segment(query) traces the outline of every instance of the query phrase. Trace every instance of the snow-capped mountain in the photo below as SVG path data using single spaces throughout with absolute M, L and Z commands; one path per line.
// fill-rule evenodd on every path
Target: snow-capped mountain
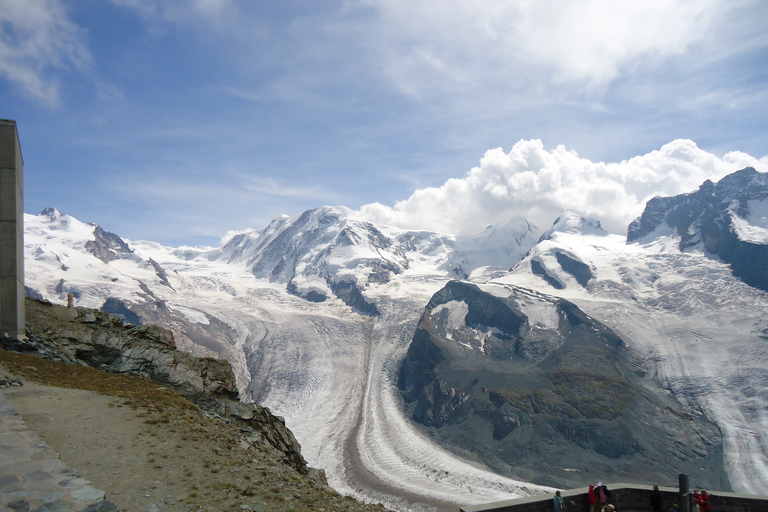
M 67 293 L 74 293 L 77 304 L 121 314 L 129 321 L 165 325 L 174 331 L 178 347 L 200 355 L 228 358 L 234 366 L 240 391 L 284 416 L 301 443 L 304 455 L 312 465 L 326 469 L 331 484 L 338 490 L 403 509 L 452 504 L 479 502 L 536 492 L 537 486 L 505 478 L 466 462 L 435 445 L 404 417 L 395 392 L 396 371 L 424 304 L 441 285 L 456 275 L 453 270 L 460 264 L 463 270 L 503 271 L 511 267 L 538 240 L 538 229 L 519 219 L 501 227 L 491 227 L 479 235 L 487 253 L 476 251 L 472 238 L 373 226 L 344 207 L 325 207 L 292 217 L 280 217 L 262 230 L 238 234 L 220 248 L 167 247 L 151 242 L 123 242 L 127 250 L 119 253 L 110 245 L 94 251 L 103 238 L 120 238 L 50 208 L 38 216 L 26 215 L 26 283 L 30 295 L 65 304 Z M 365 302 L 376 307 L 369 309 L 339 292 L 337 283 L 351 282 Z M 118 257 L 110 259 L 96 256 L 111 249 Z
M 397 386 L 401 369 L 423 313 L 435 295 L 454 279 L 516 305 L 525 315 L 528 330 L 540 329 L 540 363 L 555 351 L 554 328 L 565 300 L 589 319 L 582 333 L 612 331 L 622 342 L 621 357 L 632 364 L 612 366 L 647 403 L 667 404 L 688 432 L 680 445 L 706 463 L 704 473 L 720 474 L 737 490 L 768 493 L 768 457 L 764 451 L 766 426 L 768 302 L 765 292 L 741 281 L 726 263 L 682 242 L 680 231 L 651 229 L 628 244 L 625 237 L 607 234 L 596 221 L 565 212 L 546 234 L 519 218 L 470 238 L 377 226 L 344 207 L 323 207 L 290 217 L 279 217 L 263 229 L 237 234 L 220 248 L 166 247 L 152 242 L 128 241 L 51 209 L 25 217 L 26 271 L 28 294 L 65 304 L 67 293 L 75 293 L 77 304 L 121 313 L 129 322 L 156 323 L 173 329 L 178 347 L 196 354 L 227 358 L 235 368 L 240 391 L 286 418 L 310 464 L 325 469 L 334 488 L 402 510 L 446 508 L 541 492 L 542 488 L 525 482 L 507 467 L 515 462 L 512 454 L 493 468 L 505 477 L 484 468 L 482 461 L 456 447 L 455 439 L 414 422 Z M 453 299 L 429 307 L 433 318 L 441 318 L 434 330 L 452 351 L 500 347 L 510 328 L 472 320 L 469 301 Z M 762 205 L 757 195 L 745 200 L 748 211 L 728 201 L 741 233 L 760 233 Z M 488 412 L 502 414 L 487 429 L 499 433 L 521 418 L 504 392 L 497 392 Z M 611 469 L 611 456 L 595 451 L 594 463 Z M 694 237 L 701 224 L 691 223 L 682 231 Z M 571 473 L 580 468 L 564 467 L 552 474 Z
M 246 265 L 256 278 L 286 284 L 288 291 L 313 302 L 322 302 L 334 295 L 364 314 L 377 314 L 376 306 L 365 299 L 361 292 L 371 285 L 386 284 L 395 276 L 405 273 L 413 266 L 426 266 L 435 270 L 443 270 L 465 278 L 475 271 L 498 271 L 519 260 L 535 242 L 540 230 L 520 217 L 499 226 L 490 226 L 477 236 L 457 237 L 428 232 L 400 230 L 375 226 L 346 207 L 323 207 L 290 217 L 284 216 L 276 219 L 265 228 L 235 235 L 218 251 L 212 251 L 208 257 Z
M 751 285 L 768 291 L 768 273 L 764 270 L 768 260 L 768 175 L 758 172 L 753 168 L 746 168 L 723 178 L 716 185 L 708 180 L 697 191 L 690 194 L 667 198 L 656 197 L 650 201 L 642 216 L 631 224 L 628 231 L 628 242 L 651 240 L 664 235 L 679 238 L 680 251 L 706 251 L 729 263 L 735 275 Z

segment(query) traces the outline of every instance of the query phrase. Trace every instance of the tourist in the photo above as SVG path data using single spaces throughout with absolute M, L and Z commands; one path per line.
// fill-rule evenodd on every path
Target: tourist
M 597 502 L 597 497 L 594 484 L 589 483 L 589 488 L 587 494 L 587 502 L 589 506 L 589 512 L 595 512 L 595 506 Z
M 710 512 L 711 506 L 710 499 L 708 493 L 705 489 L 702 489 L 699 495 L 698 500 L 701 512 Z
M 661 512 L 663 504 L 662 495 L 659 489 L 658 485 L 654 485 L 650 497 L 650 501 L 652 512 Z
M 691 511 L 694 512 L 701 512 L 701 508 L 699 500 L 699 492 L 698 490 L 694 490 L 691 496 Z
M 607 503 L 611 496 L 606 485 L 601 482 L 599 482 L 596 488 L 596 492 L 599 503 L 604 507 Z
M 553 501 L 554 503 L 554 512 L 564 512 L 564 501 L 561 495 L 561 491 L 557 490 Z

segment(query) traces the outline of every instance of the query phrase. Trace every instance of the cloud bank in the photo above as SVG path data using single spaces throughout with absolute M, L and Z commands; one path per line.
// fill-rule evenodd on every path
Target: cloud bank
M 742 152 L 729 152 L 721 158 L 699 148 L 692 140 L 679 139 L 666 144 L 658 150 L 617 163 L 593 162 L 562 146 L 547 152 L 540 140 L 520 140 L 507 154 L 500 148 L 488 150 L 478 165 L 460 179 L 451 179 L 441 186 L 417 190 L 408 198 L 391 207 L 376 203 L 361 206 L 359 213 L 372 221 L 409 229 L 422 229 L 455 234 L 476 234 L 488 225 L 505 221 L 518 214 L 544 229 L 548 228 L 561 212 L 568 210 L 600 221 L 605 229 L 615 234 L 626 234 L 628 224 L 642 213 L 646 202 L 654 196 L 670 196 L 695 191 L 707 179 L 717 181 L 726 175 L 749 166 L 763 172 L 768 171 L 768 155 L 759 159 Z
M 377 40 L 372 48 L 384 55 L 387 74 L 405 91 L 417 94 L 419 89 L 428 88 L 434 74 L 459 82 L 486 81 L 502 77 L 505 82 L 519 83 L 534 74 L 537 81 L 544 76 L 556 83 L 576 84 L 587 90 L 604 87 L 625 71 L 680 55 L 712 33 L 713 21 L 723 16 L 729 5 L 721 0 L 648 0 L 641 2 L 616 2 L 609 0 L 583 0 L 567 2 L 556 0 L 509 0 L 480 4 L 458 0 L 427 0 L 416 2 L 405 0 L 361 0 L 360 4 L 371 7 L 379 16 L 363 37 Z

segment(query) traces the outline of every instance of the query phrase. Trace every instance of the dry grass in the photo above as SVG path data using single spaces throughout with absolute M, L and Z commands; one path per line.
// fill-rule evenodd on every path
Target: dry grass
M 320 488 L 280 460 L 280 456 L 272 447 L 249 444 L 238 429 L 208 416 L 198 407 L 180 395 L 147 378 L 103 372 L 89 367 L 70 365 L 28 355 L 0 350 L 0 365 L 22 379 L 49 386 L 89 391 L 118 398 L 103 409 L 129 411 L 141 428 L 135 436 L 127 439 L 119 424 L 109 435 L 115 440 L 113 451 L 117 461 L 130 454 L 133 460 L 140 460 L 142 466 L 133 470 L 129 479 L 116 474 L 110 481 L 113 472 L 102 470 L 89 475 L 86 468 L 75 468 L 110 494 L 112 499 L 125 510 L 143 510 L 146 506 L 146 495 L 166 497 L 163 512 L 238 510 L 245 504 L 253 511 L 385 511 L 380 505 L 367 505 L 339 495 L 330 488 Z M 107 467 L 113 469 L 121 464 L 107 462 Z

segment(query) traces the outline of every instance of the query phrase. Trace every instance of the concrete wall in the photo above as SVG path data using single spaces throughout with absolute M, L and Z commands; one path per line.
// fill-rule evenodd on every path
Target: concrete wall
M 650 494 L 653 486 L 619 483 L 612 484 L 607 483 L 608 488 L 612 495 L 609 502 L 615 506 L 617 512 L 642 511 L 651 511 Z M 768 496 L 747 495 L 735 493 L 714 491 L 709 490 L 710 500 L 712 507 L 712 512 L 768 512 Z M 482 505 L 461 507 L 461 512 L 553 512 L 553 502 L 554 494 L 547 494 L 538 496 L 505 501 Z M 588 505 L 586 499 L 587 487 L 583 488 L 561 491 L 566 506 L 564 512 L 588 512 Z M 678 488 L 660 487 L 663 498 L 663 511 L 666 512 L 674 504 L 679 504 Z
M 23 202 L 23 160 L 15 121 L 0 119 L 0 334 L 23 339 L 25 331 L 24 301 L 25 293 L 24 283 Z

